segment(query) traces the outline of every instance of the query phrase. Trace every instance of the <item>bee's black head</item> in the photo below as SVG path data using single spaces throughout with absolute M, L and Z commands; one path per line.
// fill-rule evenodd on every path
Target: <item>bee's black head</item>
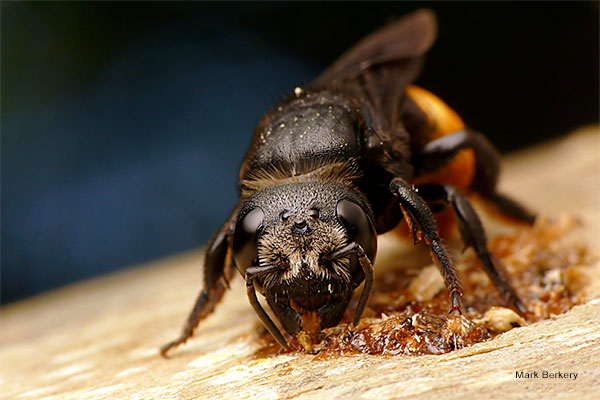
M 263 294 L 286 331 L 293 335 L 302 329 L 311 329 L 303 322 L 307 314 L 316 315 L 320 329 L 337 324 L 342 317 L 354 290 L 364 279 L 363 270 L 355 254 L 345 252 L 338 257 L 333 254 L 340 251 L 355 241 L 372 262 L 376 252 L 376 237 L 371 210 L 361 193 L 341 183 L 329 182 L 286 183 L 256 192 L 246 203 L 240 213 L 233 239 L 234 258 L 241 273 Z

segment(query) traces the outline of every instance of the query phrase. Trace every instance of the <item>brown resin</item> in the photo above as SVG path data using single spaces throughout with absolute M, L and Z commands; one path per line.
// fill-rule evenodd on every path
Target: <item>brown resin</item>
M 565 312 L 583 300 L 582 293 L 586 283 L 578 276 L 585 276 L 585 269 L 594 263 L 594 258 L 585 247 L 568 241 L 568 234 L 577 224 L 573 218 L 564 217 L 554 220 L 539 218 L 533 228 L 517 227 L 512 233 L 496 235 L 489 243 L 492 253 L 505 265 L 513 286 L 529 310 L 522 316 L 507 308 L 483 271 L 472 251 L 456 255 L 455 259 L 462 280 L 464 315 L 449 315 L 450 305 L 447 291 L 441 283 L 439 291 L 431 290 L 431 278 L 417 279 L 419 270 L 392 269 L 378 276 L 374 291 L 363 317 L 357 326 L 351 325 L 356 299 L 351 303 L 342 322 L 334 327 L 311 333 L 302 330 L 295 338 L 287 336 L 291 348 L 285 352 L 264 329 L 260 328 L 260 338 L 265 343 L 260 353 L 264 355 L 299 351 L 318 355 L 318 358 L 360 353 L 384 355 L 412 355 L 441 354 L 490 339 L 509 329 L 546 319 Z M 423 298 L 421 292 L 432 293 Z M 421 281 L 426 287 L 418 288 Z

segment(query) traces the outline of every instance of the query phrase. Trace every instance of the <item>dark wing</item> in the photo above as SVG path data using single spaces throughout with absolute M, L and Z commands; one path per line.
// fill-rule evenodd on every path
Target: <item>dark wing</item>
M 437 33 L 437 25 L 435 15 L 429 10 L 418 10 L 383 28 L 366 37 L 340 57 L 311 84 L 311 90 L 326 90 L 343 95 L 357 104 L 365 119 L 366 128 L 370 131 L 365 138 L 368 145 L 380 145 L 380 155 L 376 161 L 395 176 L 407 177 L 411 174 L 409 140 L 402 124 L 402 105 L 406 86 L 415 80 L 422 67 L 424 55 L 434 43 Z
M 399 61 L 418 60 L 431 48 L 437 35 L 437 25 L 435 15 L 429 10 L 423 9 L 410 14 L 391 24 L 371 34 L 359 42 L 341 56 L 313 82 L 315 86 L 324 87 L 334 82 L 353 79 L 369 68 L 375 66 L 387 63 L 393 63 Z

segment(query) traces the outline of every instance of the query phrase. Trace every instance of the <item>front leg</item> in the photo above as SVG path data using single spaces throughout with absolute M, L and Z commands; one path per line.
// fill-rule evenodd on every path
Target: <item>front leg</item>
M 203 288 L 198 296 L 185 324 L 181 335 L 176 339 L 166 344 L 160 348 L 160 354 L 165 358 L 170 350 L 186 342 L 192 335 L 199 322 L 212 312 L 228 287 L 228 281 L 233 275 L 235 268 L 235 263 L 230 249 L 229 238 L 232 224 L 237 220 L 238 208 L 237 206 L 226 222 L 218 231 L 214 233 L 209 242 L 207 248 L 204 258 L 203 268 L 204 276 Z
M 449 290 L 452 305 L 451 312 L 455 310 L 462 314 L 461 292 L 460 282 L 456 275 L 456 271 L 447 251 L 441 242 L 438 232 L 437 224 L 431 211 L 426 203 L 417 193 L 412 186 L 400 178 L 394 178 L 390 184 L 390 189 L 394 195 L 399 199 L 401 209 L 416 241 L 423 238 L 430 249 L 432 258 L 438 267 L 446 285 Z
M 365 277 L 365 281 L 361 295 L 357 306 L 355 312 L 353 323 L 356 327 L 362 315 L 373 290 L 374 280 L 373 267 L 370 260 L 365 253 L 364 249 L 356 242 L 352 242 L 325 258 L 327 260 L 332 260 L 345 257 L 354 254 L 356 255 L 362 268 Z M 341 319 L 341 315 L 340 315 L 338 320 Z

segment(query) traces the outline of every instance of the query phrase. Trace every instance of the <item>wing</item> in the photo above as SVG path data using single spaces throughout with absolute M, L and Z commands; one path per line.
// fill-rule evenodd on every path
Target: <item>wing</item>
M 335 82 L 353 79 L 371 67 L 401 61 L 417 61 L 431 48 L 437 35 L 437 25 L 435 15 L 429 10 L 423 9 L 410 14 L 391 24 L 371 34 L 359 42 L 341 56 L 313 82 L 316 87 L 325 87 Z
M 406 87 L 416 79 L 422 67 L 424 55 L 434 43 L 437 33 L 437 25 L 435 15 L 429 10 L 418 10 L 383 28 L 366 37 L 340 57 L 311 84 L 312 90 L 326 90 L 343 95 L 358 105 L 364 117 L 367 133 L 366 141 L 368 146 L 375 145 L 379 146 L 377 163 L 394 175 L 407 177 L 411 174 L 409 142 L 409 138 L 402 123 L 402 106 Z

